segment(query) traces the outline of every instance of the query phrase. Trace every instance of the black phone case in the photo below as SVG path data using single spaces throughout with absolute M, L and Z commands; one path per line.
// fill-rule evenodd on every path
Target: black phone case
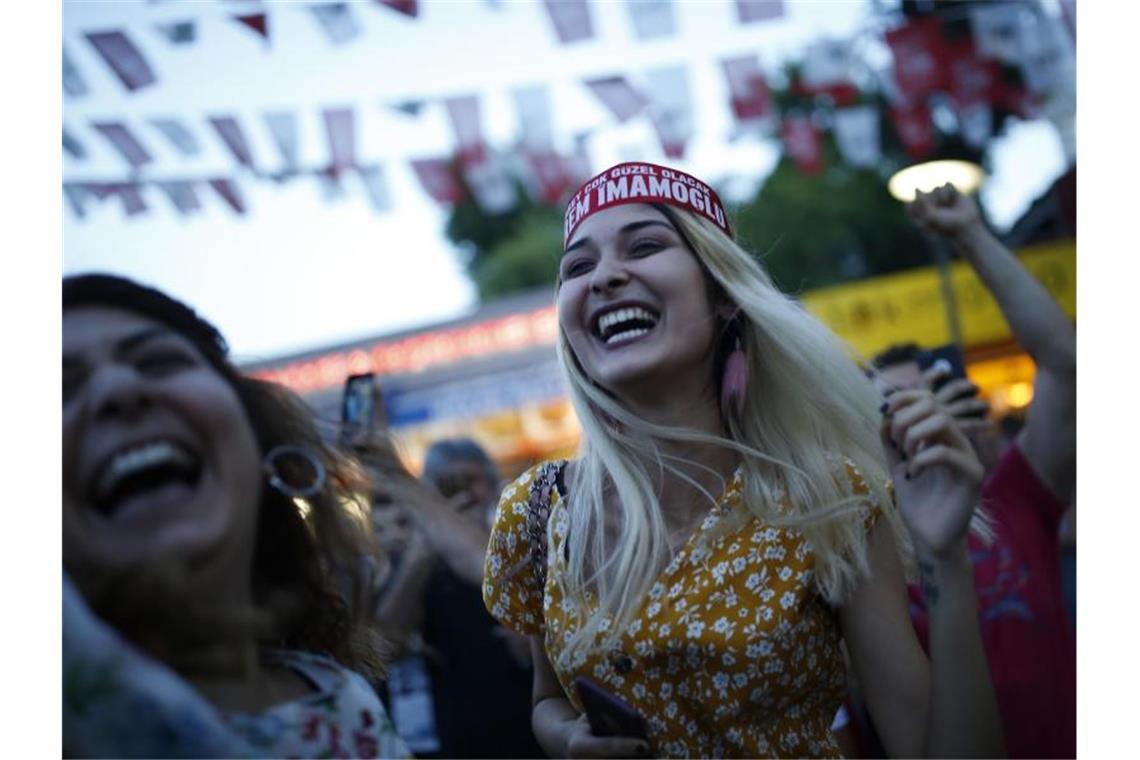
M 591 730 L 596 736 L 618 736 L 640 738 L 647 738 L 645 719 L 631 706 L 620 698 L 607 691 L 586 677 L 575 678 L 574 683 L 578 696 L 584 707 Z

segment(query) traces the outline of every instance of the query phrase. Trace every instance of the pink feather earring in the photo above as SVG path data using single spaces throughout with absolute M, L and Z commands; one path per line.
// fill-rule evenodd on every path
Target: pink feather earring
M 726 360 L 721 385 L 721 408 L 734 410 L 737 417 L 743 416 L 743 412 L 748 380 L 748 367 L 740 336 L 735 337 L 735 347 Z

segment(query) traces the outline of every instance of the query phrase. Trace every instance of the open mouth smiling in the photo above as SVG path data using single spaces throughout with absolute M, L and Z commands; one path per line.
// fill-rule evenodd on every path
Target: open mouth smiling
M 608 346 L 621 344 L 637 339 L 650 332 L 659 320 L 659 315 L 654 311 L 641 305 L 619 305 L 599 312 L 593 319 L 594 335 Z
M 201 477 L 202 463 L 196 454 L 180 443 L 167 439 L 158 439 L 127 446 L 111 454 L 96 471 L 89 494 L 89 501 L 100 514 L 111 518 L 123 511 L 128 504 L 148 501 L 162 501 L 191 495 L 196 489 Z

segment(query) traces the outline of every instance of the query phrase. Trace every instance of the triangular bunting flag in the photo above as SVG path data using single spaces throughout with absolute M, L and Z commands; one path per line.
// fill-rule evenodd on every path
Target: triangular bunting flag
M 335 108 L 323 110 L 323 116 L 331 157 L 330 167 L 334 172 L 339 173 L 356 165 L 356 142 L 354 112 L 352 108 Z
M 478 155 L 464 161 L 463 169 L 464 177 L 480 209 L 489 215 L 497 215 L 509 212 L 517 206 L 517 196 L 514 184 L 501 165 L 489 151 L 480 151 Z
M 64 49 L 62 70 L 63 78 L 63 88 L 66 94 L 71 97 L 78 97 L 87 94 L 88 88 L 81 76 L 78 70 L 65 50 Z
M 79 160 L 85 159 L 87 155 L 85 148 L 65 127 L 62 134 L 63 147 L 66 153 L 74 159 Z
M 417 0 L 377 0 L 378 3 L 404 15 L 414 18 L 418 16 L 418 4 Z
M 309 9 L 321 27 L 329 42 L 334 45 L 341 45 L 360 36 L 361 28 L 348 3 L 344 2 L 327 4 L 310 5 Z
M 83 219 L 86 215 L 85 202 L 88 194 L 83 185 L 72 183 L 64 183 L 63 188 L 64 196 L 73 212 L 78 218 Z
M 641 40 L 648 40 L 674 36 L 676 32 L 676 18 L 673 0 L 628 0 L 627 5 L 634 28 L 636 37 Z
M 237 215 L 245 215 L 246 211 L 246 206 L 237 186 L 232 180 L 225 178 L 208 179 L 208 183 Z
M 464 197 L 462 189 L 452 172 L 450 162 L 446 159 L 420 159 L 411 161 L 412 167 L 426 193 L 439 203 L 449 205 L 459 203 Z
M 298 166 L 298 138 L 296 117 L 290 112 L 273 112 L 265 114 L 264 118 L 273 140 L 281 156 L 285 175 L 290 175 L 297 172 Z
M 268 15 L 264 13 L 256 14 L 234 16 L 233 19 L 255 32 L 268 42 L 269 38 L 267 21 Z
M 821 139 L 818 131 L 812 123 L 811 118 L 805 115 L 797 115 L 785 119 L 782 125 L 781 136 L 787 155 L 793 160 L 800 171 L 809 175 L 818 174 L 823 169 Z
M 391 206 L 391 202 L 387 184 L 382 167 L 377 166 L 359 168 L 360 175 L 374 210 L 382 213 L 388 211 Z
M 114 31 L 112 32 L 87 33 L 86 38 L 129 91 L 133 91 L 152 84 L 157 80 L 146 60 L 124 32 Z
M 191 43 L 195 41 L 197 37 L 197 32 L 196 23 L 192 20 L 183 21 L 165 24 L 156 24 L 156 28 L 165 39 L 172 45 L 182 45 Z
M 553 144 L 551 111 L 549 93 L 543 84 L 526 87 L 517 88 L 512 92 L 520 125 L 521 141 L 524 148 L 536 151 L 549 150 Z
M 651 69 L 646 72 L 646 80 L 652 100 L 648 110 L 661 144 L 663 152 L 668 158 L 678 160 L 683 158 L 687 144 L 694 131 L 694 123 L 688 73 L 684 65 Z
M 183 156 L 197 156 L 201 151 L 198 141 L 192 133 L 178 120 L 171 118 L 154 118 L 149 121 Z
M 585 83 L 598 99 L 602 101 L 620 122 L 624 122 L 641 112 L 649 102 L 643 95 L 633 88 L 622 75 L 588 80 Z
M 125 125 L 118 122 L 98 122 L 92 124 L 93 128 L 105 137 L 133 168 L 137 168 L 150 162 L 154 159 Z
M 252 153 L 239 124 L 234 117 L 212 117 L 208 120 L 239 163 L 249 168 L 253 167 Z
M 834 130 L 837 146 L 845 161 L 854 166 L 864 168 L 870 168 L 877 165 L 881 157 L 880 124 L 879 110 L 871 104 L 847 108 L 837 109 L 835 113 Z
M 782 0 L 736 0 L 737 15 L 739 22 L 743 24 L 780 18 L 785 14 Z
M 325 169 L 318 170 L 313 173 L 318 182 L 318 186 L 321 192 L 322 201 L 331 202 L 342 200 L 345 196 L 345 190 L 341 181 L 341 173 L 333 167 L 329 167 Z
M 544 0 L 544 4 L 555 30 L 557 36 L 561 43 L 565 44 L 589 39 L 594 36 L 589 8 L 586 0 Z
M 458 147 L 462 151 L 482 146 L 483 142 L 481 127 L 479 101 L 476 95 L 445 98 L 445 104 L 453 129 Z
M 167 197 L 174 208 L 183 216 L 201 210 L 201 204 L 193 183 L 189 181 L 160 181 L 155 183 Z
M 774 106 L 757 54 L 722 60 L 722 64 L 729 87 L 733 112 L 737 122 L 744 123 L 766 118 L 774 113 Z

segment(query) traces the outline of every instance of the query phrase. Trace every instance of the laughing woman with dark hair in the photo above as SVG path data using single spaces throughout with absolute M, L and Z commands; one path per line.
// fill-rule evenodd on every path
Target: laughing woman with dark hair
M 64 753 L 75 756 L 407 756 L 368 681 L 382 671 L 383 642 L 371 627 L 367 582 L 360 573 L 373 549 L 355 465 L 323 443 L 304 404 L 284 388 L 241 375 L 229 360 L 226 343 L 216 329 L 183 304 L 154 289 L 109 275 L 84 275 L 63 280 L 63 377 Z

